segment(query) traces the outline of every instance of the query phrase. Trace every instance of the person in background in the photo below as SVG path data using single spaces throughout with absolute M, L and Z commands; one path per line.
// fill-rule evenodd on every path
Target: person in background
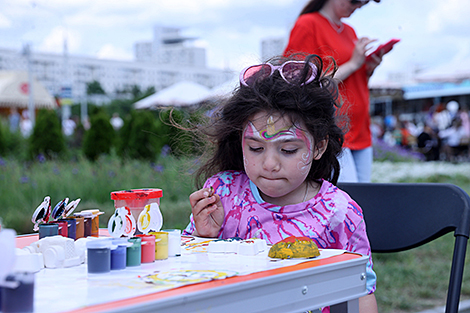
M 10 131 L 11 133 L 15 133 L 19 128 L 20 120 L 20 115 L 17 109 L 16 108 L 12 108 L 9 117 Z
M 28 138 L 31 134 L 33 130 L 33 125 L 31 119 L 30 119 L 28 110 L 24 110 L 22 113 L 22 118 L 20 122 L 20 129 L 22 134 L 24 138 Z
M 347 114 L 349 119 L 343 152 L 339 159 L 342 169 L 339 181 L 362 182 L 370 182 L 373 158 L 370 126 L 368 81 L 375 69 L 381 63 L 382 55 L 374 55 L 366 61 L 366 54 L 375 40 L 367 37 L 358 38 L 353 28 L 341 20 L 350 17 L 356 10 L 366 5 L 369 1 L 345 0 L 310 0 L 301 12 L 290 34 L 289 42 L 284 52 L 286 56 L 296 53 L 318 54 L 322 57 L 331 56 L 339 67 L 335 77 L 341 81 L 340 92 L 345 101 L 340 111 Z
M 117 131 L 124 125 L 124 123 L 122 119 L 119 115 L 119 113 L 115 112 L 112 117 L 110 121 L 110 122 L 116 132 Z
M 369 256 L 366 273 L 368 295 L 359 298 L 360 312 L 377 313 L 377 306 L 374 294 L 376 277 L 372 267 L 371 252 L 362 211 L 358 204 L 335 185 L 340 174 L 340 168 L 337 156 L 342 152 L 343 134 L 337 123 L 338 90 L 330 72 L 324 73 L 322 58 L 313 54 L 302 61 L 292 58 L 275 59 L 270 62 L 251 66 L 240 73 L 240 87 L 218 109 L 212 116 L 208 124 L 200 123 L 193 130 L 198 134 L 204 135 L 200 141 L 216 147 L 206 149 L 207 160 L 196 173 L 197 190 L 189 196 L 192 212 L 189 224 L 183 233 L 187 235 L 224 238 L 238 237 L 245 239 L 256 237 L 265 239 L 269 245 L 291 236 L 306 236 L 312 239 L 318 247 L 343 249 Z M 329 312 L 329 308 L 324 308 L 322 312 Z

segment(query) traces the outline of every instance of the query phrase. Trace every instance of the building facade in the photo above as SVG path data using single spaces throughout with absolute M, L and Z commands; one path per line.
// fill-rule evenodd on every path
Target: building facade
M 157 91 L 181 81 L 192 81 L 210 88 L 220 85 L 230 79 L 234 75 L 228 70 L 206 68 L 204 49 L 187 45 L 192 38 L 180 36 L 178 28 L 167 28 L 156 26 L 154 33 L 154 40 L 150 42 L 136 43 L 134 49 L 135 61 L 128 61 L 108 60 L 67 54 L 67 49 L 61 54 L 30 51 L 29 55 L 21 51 L 0 48 L 0 70 L 28 70 L 29 61 L 32 73 L 46 88 L 53 95 L 60 97 L 65 89 L 70 94 L 73 102 L 78 102 L 86 96 L 87 84 L 98 80 L 108 97 L 115 98 L 125 90 L 137 84 L 142 91 L 153 86 Z

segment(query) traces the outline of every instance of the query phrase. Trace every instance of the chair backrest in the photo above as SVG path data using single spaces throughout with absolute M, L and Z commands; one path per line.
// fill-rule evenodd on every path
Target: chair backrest
M 454 231 L 455 241 L 451 273 L 447 299 L 446 312 L 457 312 L 460 295 L 466 251 L 467 242 L 470 230 L 470 196 L 459 187 L 451 184 L 417 183 L 389 183 L 385 184 L 367 183 L 338 183 L 338 187 L 347 192 L 362 208 L 372 252 L 396 252 L 414 248 L 422 245 L 450 232 Z

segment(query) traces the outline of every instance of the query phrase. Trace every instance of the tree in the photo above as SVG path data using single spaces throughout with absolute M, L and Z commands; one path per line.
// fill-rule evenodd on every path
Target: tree
M 61 127 L 60 120 L 55 111 L 46 109 L 42 109 L 38 111 L 38 113 L 33 131 L 33 132 L 29 139 L 29 152 L 31 157 L 34 157 L 40 154 L 42 154 L 49 159 L 53 158 L 65 151 L 65 141 Z
M 115 131 L 110 123 L 109 118 L 103 111 L 97 111 L 99 112 L 91 116 L 91 127 L 85 134 L 83 142 L 83 151 L 85 155 L 89 160 L 94 161 L 98 159 L 101 154 L 109 154 L 113 145 L 115 136 Z
M 105 93 L 105 92 L 101 85 L 99 81 L 94 80 L 93 82 L 87 83 L 87 95 L 104 95 Z

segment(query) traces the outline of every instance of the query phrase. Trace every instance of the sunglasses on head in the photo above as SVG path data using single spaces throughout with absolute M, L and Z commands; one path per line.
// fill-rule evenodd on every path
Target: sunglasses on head
M 240 82 L 242 85 L 252 87 L 256 81 L 265 79 L 272 75 L 277 69 L 279 72 L 281 77 L 289 84 L 295 84 L 300 82 L 306 62 L 302 61 L 288 61 L 278 66 L 267 63 L 257 65 L 253 65 L 246 68 L 240 73 Z M 309 83 L 313 81 L 317 74 L 317 67 L 308 61 L 309 68 L 304 82 L 300 84 L 301 86 Z
M 357 4 L 364 5 L 366 4 L 370 1 L 368 0 L 352 0 L 349 2 L 353 5 L 359 5 Z

